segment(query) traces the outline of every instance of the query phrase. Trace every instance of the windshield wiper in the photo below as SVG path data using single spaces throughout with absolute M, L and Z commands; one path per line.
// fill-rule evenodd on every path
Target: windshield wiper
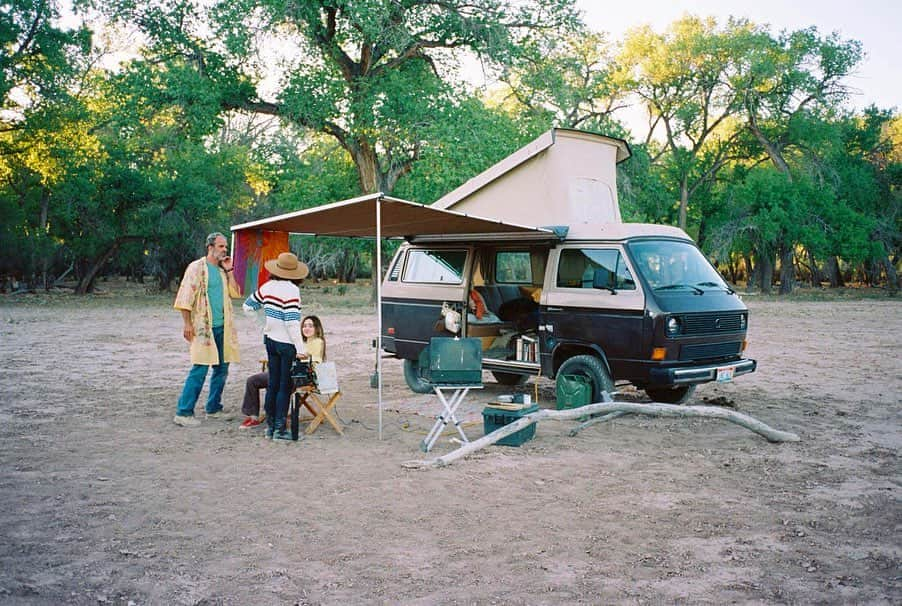
M 730 294 L 735 294 L 735 291 L 727 285 L 723 285 L 715 283 L 710 281 L 700 282 L 695 285 L 699 286 L 714 287 L 719 287 L 723 288 Z
M 662 290 L 670 290 L 682 288 L 687 288 L 691 289 L 698 295 L 703 295 L 705 291 L 702 289 L 697 287 L 690 284 L 680 283 L 676 283 L 667 285 L 653 288 L 655 291 Z

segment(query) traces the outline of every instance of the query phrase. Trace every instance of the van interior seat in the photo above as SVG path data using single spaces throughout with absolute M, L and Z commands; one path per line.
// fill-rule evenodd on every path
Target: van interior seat
M 475 286 L 475 288 L 482 296 L 488 309 L 497 315 L 502 304 L 508 301 L 520 298 L 523 296 L 518 285 L 508 284 L 491 284 Z
M 497 312 L 505 301 L 520 296 L 518 287 L 513 285 L 478 285 L 473 288 L 481 295 L 487 311 L 481 319 L 477 319 L 473 312 L 467 313 L 467 337 L 483 337 L 483 349 L 489 347 L 497 335 L 515 330 L 514 322 L 503 321 L 498 317 Z

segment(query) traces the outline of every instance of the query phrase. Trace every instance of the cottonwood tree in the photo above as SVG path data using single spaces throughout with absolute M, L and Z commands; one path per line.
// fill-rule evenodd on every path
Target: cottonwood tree
M 49 219 L 53 184 L 59 180 L 63 163 L 72 156 L 74 143 L 70 141 L 66 126 L 79 116 L 81 107 L 76 97 L 78 79 L 84 71 L 88 58 L 91 36 L 85 28 L 65 29 L 55 24 L 60 16 L 59 3 L 54 0 L 17 0 L 13 2 L 0 1 L 0 244 L 0 274 L 18 274 L 31 284 L 39 280 L 46 289 L 52 282 L 49 272 L 56 245 L 50 233 Z
M 892 112 L 871 107 L 860 114 L 845 116 L 832 123 L 830 142 L 819 147 L 822 162 L 818 164 L 825 181 L 835 190 L 839 208 L 831 216 L 825 231 L 826 247 L 822 258 L 826 258 L 827 276 L 832 285 L 838 285 L 840 278 L 839 258 L 852 265 L 864 264 L 866 281 L 875 285 L 881 282 L 880 273 L 884 274 L 886 287 L 890 294 L 898 294 L 899 279 L 896 268 L 902 246 L 902 164 L 899 160 L 899 140 L 893 141 L 892 125 L 900 120 Z
M 739 104 L 745 125 L 776 169 L 789 181 L 793 180 L 790 155 L 794 153 L 818 154 L 816 148 L 803 148 L 804 132 L 803 123 L 811 116 L 825 116 L 844 101 L 850 92 L 844 81 L 863 57 L 860 42 L 840 39 L 837 35 L 821 36 L 814 27 L 772 36 L 759 33 L 740 59 L 739 69 L 731 74 L 729 83 Z M 788 233 L 776 240 L 777 251 L 761 251 L 761 262 L 768 266 L 771 262 L 770 255 L 775 252 L 780 260 L 780 292 L 785 295 L 793 290 L 793 243 Z
M 352 158 L 358 173 L 360 192 L 392 191 L 399 178 L 408 173 L 421 152 L 424 129 L 436 121 L 453 119 L 456 73 L 462 51 L 470 52 L 490 63 L 506 63 L 516 54 L 521 38 L 533 30 L 569 28 L 578 19 L 571 0 L 446 0 L 377 0 L 357 3 L 320 0 L 287 3 L 280 0 L 244 0 L 215 2 L 208 12 L 200 2 L 176 1 L 150 7 L 136 0 L 117 0 L 103 3 L 108 13 L 117 19 L 137 23 L 149 39 L 148 56 L 168 61 L 177 55 L 225 86 L 219 100 L 223 109 L 242 109 L 278 116 L 286 122 L 333 137 Z M 220 66 L 226 66 L 236 77 L 230 81 Z
M 119 74 L 97 73 L 87 105 L 90 109 L 88 139 L 97 150 L 88 162 L 67 174 L 67 179 L 57 193 L 57 231 L 79 268 L 76 293 L 92 292 L 97 277 L 111 259 L 127 254 L 140 266 L 146 251 L 161 286 L 167 286 L 170 279 L 193 257 L 198 256 L 203 234 L 228 224 L 230 210 L 252 196 L 248 174 L 253 163 L 244 148 L 217 143 L 210 138 L 219 128 L 218 108 L 198 103 L 186 105 L 172 98 L 175 88 L 159 86 L 160 80 L 182 80 L 181 96 L 203 97 L 203 88 L 193 87 L 193 71 L 161 70 L 157 66 L 140 63 L 129 66 Z
M 645 106 L 650 117 L 646 143 L 658 136 L 664 142 L 653 162 L 663 165 L 677 187 L 679 194 L 678 225 L 685 230 L 690 199 L 697 188 L 710 181 L 730 160 L 736 132 L 731 122 L 740 108 L 735 91 L 728 85 L 728 78 L 737 68 L 737 61 L 754 35 L 755 27 L 745 20 L 730 20 L 720 29 L 714 19 L 686 16 L 672 23 L 664 33 L 656 33 L 647 25 L 628 32 L 618 60 L 626 74 L 629 85 Z
M 534 119 L 564 127 L 592 130 L 611 136 L 625 136 L 625 130 L 614 118 L 614 113 L 626 107 L 627 88 L 615 63 L 615 48 L 605 34 L 582 28 L 565 36 L 555 32 L 533 36 L 523 44 L 522 51 L 511 65 L 504 68 L 500 78 L 505 85 L 501 92 L 506 96 L 505 102 L 512 103 L 522 113 Z
M 222 110 L 243 110 L 280 117 L 284 123 L 334 138 L 352 159 L 357 172 L 360 193 L 392 192 L 399 179 L 409 173 L 420 156 L 432 124 L 457 119 L 455 98 L 462 91 L 454 77 L 462 52 L 474 54 L 487 63 L 507 63 L 516 53 L 523 36 L 537 29 L 566 29 L 578 21 L 572 0 L 374 0 L 354 3 L 319 0 L 286 3 L 281 0 L 222 0 L 205 10 L 202 2 L 176 1 L 150 7 L 137 0 L 116 0 L 102 4 L 109 14 L 120 21 L 136 23 L 148 37 L 147 59 L 186 62 L 220 85 L 219 99 Z
M 0 103 L 0 131 L 22 125 L 26 115 L 37 111 L 44 106 L 69 97 L 71 81 L 80 73 L 80 66 L 90 47 L 91 36 L 87 28 L 64 29 L 56 25 L 60 15 L 60 3 L 55 0 L 1 0 L 0 5 Z

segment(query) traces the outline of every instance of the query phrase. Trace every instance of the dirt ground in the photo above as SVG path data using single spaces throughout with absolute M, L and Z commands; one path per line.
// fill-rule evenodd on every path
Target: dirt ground
M 533 440 L 518 448 L 494 446 L 445 468 L 411 471 L 401 462 L 445 454 L 457 447 L 448 432 L 428 456 L 418 450 L 438 408 L 434 399 L 407 391 L 398 361 L 386 361 L 382 441 L 378 437 L 376 391 L 370 388 L 375 318 L 363 308 L 311 302 L 326 324 L 330 357 L 340 365 L 342 437 L 326 426 L 299 443 L 270 443 L 259 430 L 239 430 L 240 415 L 232 422 L 206 421 L 198 428 L 178 428 L 171 420 L 188 365 L 187 350 L 170 296 L 107 293 L 90 297 L 18 295 L 0 297 L 0 603 L 97 605 L 440 604 L 902 604 L 900 421 L 902 302 L 889 300 L 785 301 L 747 297 L 751 312 L 749 355 L 759 361 L 759 371 L 729 384 L 702 386 L 692 403 L 720 402 L 802 437 L 801 443 L 772 444 L 741 427 L 720 421 L 625 417 L 568 438 L 571 422 L 542 421 Z M 238 314 L 244 362 L 232 367 L 224 399 L 227 410 L 239 412 L 244 377 L 257 369 L 262 348 L 256 323 Z M 481 405 L 510 390 L 489 382 L 462 410 L 468 437 L 481 436 Z M 551 384 L 541 382 L 540 404 L 554 407 Z M 638 399 L 643 393 L 626 390 L 621 398 Z

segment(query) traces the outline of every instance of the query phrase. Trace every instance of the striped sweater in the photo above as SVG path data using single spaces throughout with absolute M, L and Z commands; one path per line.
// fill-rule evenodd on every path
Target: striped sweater
M 300 323 L 300 293 L 298 287 L 290 281 L 284 280 L 269 280 L 248 297 L 243 305 L 243 309 L 246 314 L 252 315 L 262 308 L 265 315 L 264 335 L 275 341 L 294 344 L 298 353 L 304 352 L 305 348 L 301 338 Z

